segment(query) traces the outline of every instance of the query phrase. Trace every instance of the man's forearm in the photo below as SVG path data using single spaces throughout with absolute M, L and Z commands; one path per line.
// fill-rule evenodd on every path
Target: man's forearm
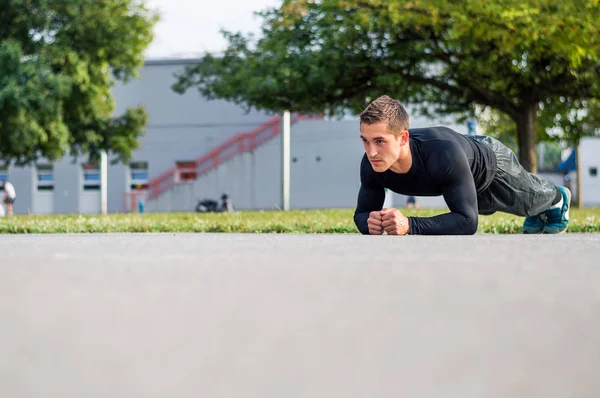
M 409 217 L 409 234 L 432 235 L 471 235 L 476 232 L 478 224 L 477 213 L 469 216 L 458 213 L 447 213 L 441 215 L 430 217 Z

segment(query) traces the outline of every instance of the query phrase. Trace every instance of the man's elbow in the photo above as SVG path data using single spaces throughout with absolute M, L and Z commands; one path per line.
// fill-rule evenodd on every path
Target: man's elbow
M 478 218 L 477 214 L 473 214 L 475 215 L 469 215 L 465 216 L 465 220 L 463 225 L 462 232 L 463 235 L 473 235 L 477 232 L 478 226 Z
M 362 235 L 370 235 L 369 230 L 367 225 L 362 225 L 364 224 L 358 223 L 356 222 L 355 224 L 357 228 Z
M 369 235 L 369 231 L 367 222 L 365 218 L 362 214 L 359 213 L 354 216 L 354 221 L 355 225 L 359 231 L 362 235 Z

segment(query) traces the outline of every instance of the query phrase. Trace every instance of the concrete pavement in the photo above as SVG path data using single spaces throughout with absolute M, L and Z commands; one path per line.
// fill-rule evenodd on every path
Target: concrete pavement
M 23 398 L 116 397 L 278 397 L 461 397 L 509 398 L 523 397 L 600 397 L 600 234 L 568 234 L 557 236 L 477 235 L 470 237 L 368 237 L 355 235 L 118 234 L 112 235 L 21 235 L 0 237 L 0 397 Z

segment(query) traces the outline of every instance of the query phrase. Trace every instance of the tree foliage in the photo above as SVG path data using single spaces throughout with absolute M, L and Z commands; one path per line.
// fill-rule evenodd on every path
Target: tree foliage
M 477 106 L 500 112 L 511 119 L 517 133 L 521 161 L 528 170 L 536 170 L 535 143 L 535 128 L 538 111 L 548 108 L 565 108 L 565 104 L 574 104 L 600 97 L 600 6 L 597 0 L 564 1 L 557 0 L 285 0 L 281 6 L 261 13 L 264 21 L 262 35 L 257 41 L 241 33 L 223 32 L 230 42 L 227 50 L 220 56 L 208 56 L 180 76 L 173 88 L 179 93 L 196 86 L 206 97 L 225 99 L 257 109 L 325 112 L 330 114 L 359 113 L 369 100 L 383 94 L 391 95 L 406 104 L 418 106 L 423 114 L 474 114 Z
M 561 142 L 571 146 L 578 146 L 581 139 L 586 136 L 600 136 L 600 100 L 593 100 L 580 101 L 558 102 L 553 106 L 541 103 L 536 115 L 535 135 L 537 141 L 550 142 Z M 517 132 L 515 124 L 507 115 L 496 111 L 480 112 L 480 124 L 487 134 L 495 137 L 510 145 L 516 143 Z M 512 146 L 516 152 L 518 146 Z
M 143 52 L 152 40 L 152 28 L 159 17 L 145 6 L 143 1 L 129 0 L 1 0 L 0 5 L 0 158 L 7 163 L 24 164 L 43 158 L 54 161 L 65 155 L 88 155 L 94 160 L 102 149 L 114 154 L 117 160 L 126 161 L 137 146 L 148 118 L 142 107 L 129 109 L 122 115 L 113 117 L 115 106 L 110 89 L 117 80 L 125 81 L 136 74 L 143 61 Z

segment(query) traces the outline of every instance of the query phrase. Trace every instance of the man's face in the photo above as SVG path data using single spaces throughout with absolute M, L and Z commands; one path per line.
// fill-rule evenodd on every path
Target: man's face
M 407 133 L 404 133 L 396 135 L 389 131 L 386 122 L 377 123 L 369 125 L 361 123 L 360 127 L 361 137 L 365 152 L 375 172 L 383 172 L 390 168 L 400 157 L 402 153 L 402 147 L 407 139 Z

